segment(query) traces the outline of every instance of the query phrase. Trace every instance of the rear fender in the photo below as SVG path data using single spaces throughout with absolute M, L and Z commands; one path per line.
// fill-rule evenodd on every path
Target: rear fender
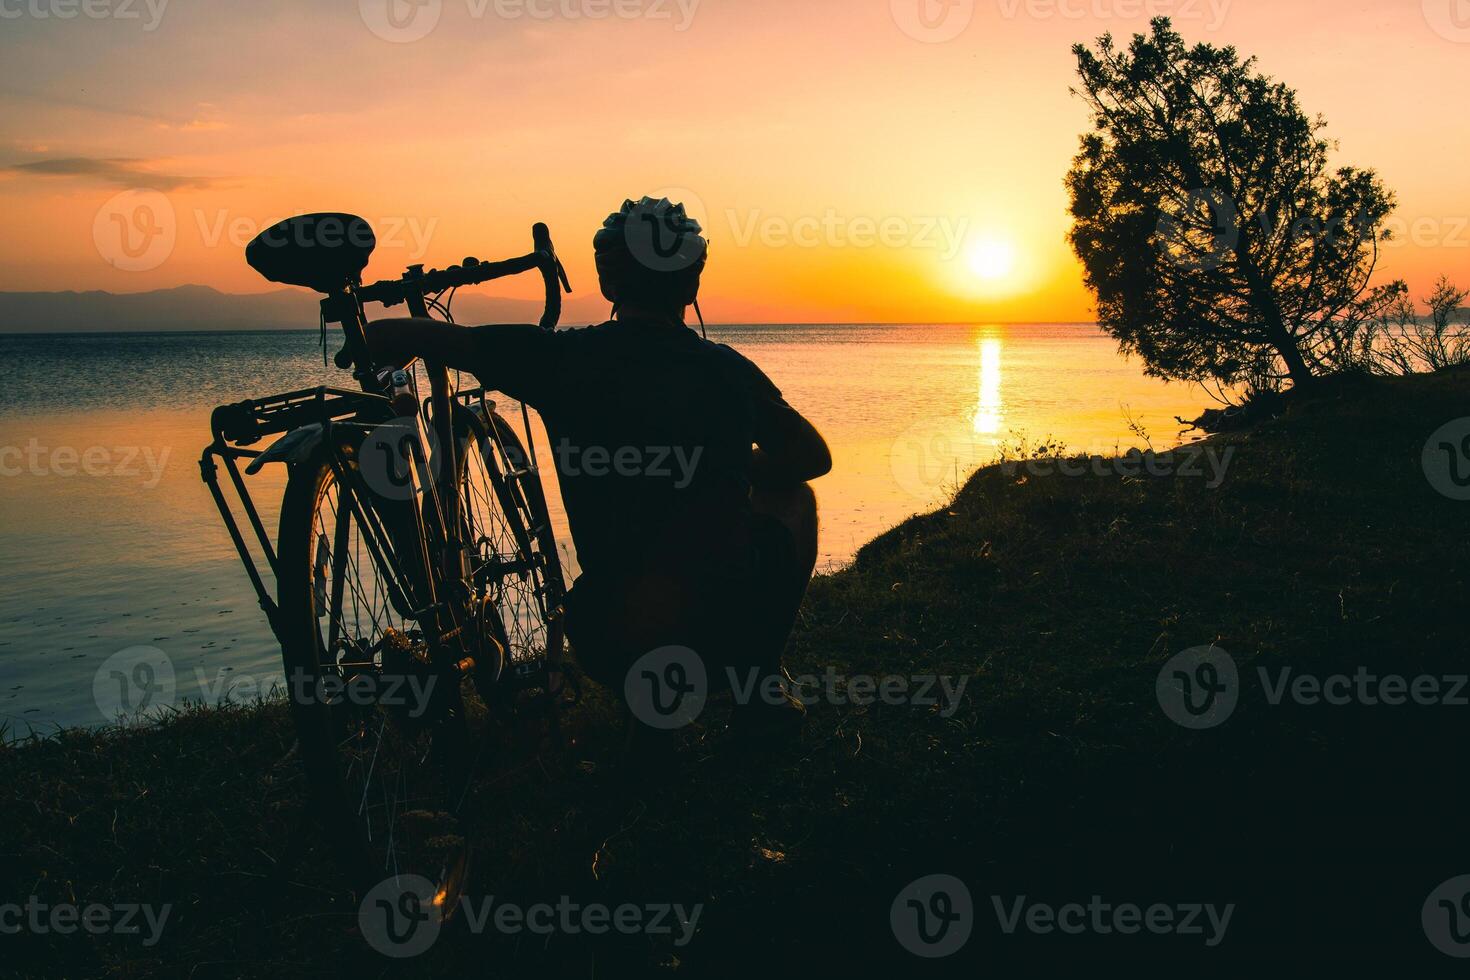
M 307 462 L 317 453 L 321 446 L 326 432 L 325 426 L 320 423 L 314 423 L 289 432 L 252 460 L 245 470 L 247 475 L 255 475 L 268 463 L 283 462 L 292 464 Z

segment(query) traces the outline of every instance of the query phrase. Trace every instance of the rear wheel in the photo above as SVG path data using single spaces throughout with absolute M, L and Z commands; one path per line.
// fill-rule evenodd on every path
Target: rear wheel
M 448 914 L 466 873 L 469 849 L 464 804 L 487 737 L 489 714 L 510 707 L 517 693 L 539 687 L 555 702 L 564 640 L 559 612 L 565 586 L 541 486 L 512 427 L 492 412 L 467 418 L 468 437 L 457 454 L 460 472 L 460 534 L 468 559 L 470 607 L 461 636 L 435 644 L 429 625 L 404 617 L 404 612 L 424 604 L 426 568 L 442 563 L 419 552 L 418 501 L 396 501 L 352 491 L 358 479 L 344 487 L 327 454 L 293 468 L 283 501 L 280 526 L 278 619 L 291 706 L 320 824 L 359 893 L 392 876 L 419 875 L 434 884 Z M 393 603 L 393 580 L 381 542 L 363 530 L 364 516 L 401 544 L 394 560 L 405 588 L 419 594 Z M 435 589 L 441 599 L 464 594 L 452 583 Z M 459 666 L 468 654 L 476 669 L 463 674 Z M 351 450 L 343 450 L 344 465 L 354 466 Z
M 359 892 L 389 877 L 419 875 L 438 885 L 437 894 L 449 895 L 463 878 L 469 850 L 459 818 L 486 709 L 452 664 L 447 670 L 421 623 L 406 618 L 391 601 L 391 576 L 373 552 L 371 536 L 365 534 L 351 488 L 344 488 L 326 457 L 293 468 L 282 505 L 279 552 L 279 623 L 291 705 L 319 822 Z M 413 504 L 372 499 L 372 513 L 404 541 L 412 541 Z M 409 580 L 423 582 L 423 564 L 404 548 L 398 562 Z

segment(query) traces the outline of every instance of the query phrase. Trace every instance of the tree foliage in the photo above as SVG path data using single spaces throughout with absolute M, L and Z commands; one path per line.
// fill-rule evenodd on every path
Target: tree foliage
M 1267 368 L 1300 384 L 1329 369 L 1333 323 L 1371 315 L 1361 305 L 1382 303 L 1385 294 L 1370 287 L 1393 198 L 1373 171 L 1328 165 L 1333 146 L 1321 135 L 1326 122 L 1305 115 L 1293 90 L 1257 72 L 1255 59 L 1241 60 L 1234 48 L 1187 44 L 1164 17 L 1122 50 L 1108 34 L 1093 49 L 1074 47 L 1081 84 L 1075 91 L 1092 110 L 1093 130 L 1085 134 L 1067 180 L 1074 223 L 1069 238 L 1097 301 L 1099 322 L 1127 351 L 1140 354 L 1149 373 L 1162 377 L 1235 384 Z

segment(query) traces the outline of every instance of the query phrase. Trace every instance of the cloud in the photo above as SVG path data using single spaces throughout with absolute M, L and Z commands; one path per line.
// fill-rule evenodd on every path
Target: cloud
M 202 188 L 215 184 L 215 178 L 166 174 L 149 169 L 149 161 L 132 158 L 101 158 L 73 157 L 26 162 L 0 166 L 0 174 L 27 176 L 65 177 L 88 179 L 126 188 L 141 188 L 167 192 L 184 188 Z

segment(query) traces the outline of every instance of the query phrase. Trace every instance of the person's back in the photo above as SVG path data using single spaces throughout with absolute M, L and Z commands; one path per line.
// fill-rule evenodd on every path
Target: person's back
M 754 365 L 730 349 L 710 343 L 683 325 L 653 320 L 626 319 L 558 335 L 558 386 L 532 402 L 545 421 L 580 564 L 585 571 L 614 573 L 647 560 L 676 562 L 691 571 L 742 562 L 750 518 L 749 479 L 751 448 L 756 439 L 756 400 L 779 400 L 779 394 Z

